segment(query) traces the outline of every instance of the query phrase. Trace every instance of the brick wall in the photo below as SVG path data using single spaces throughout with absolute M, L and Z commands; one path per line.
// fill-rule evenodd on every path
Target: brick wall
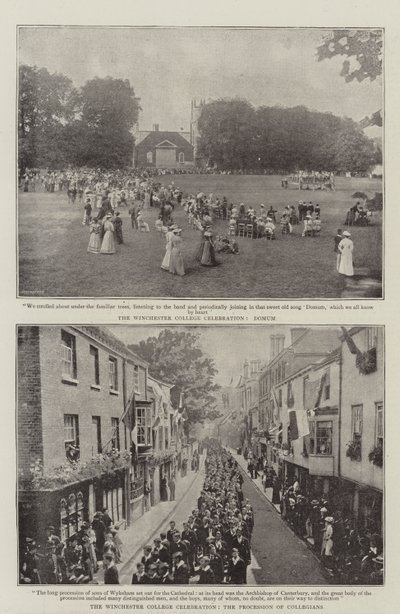
M 26 472 L 32 463 L 43 458 L 43 444 L 41 410 L 41 387 L 40 360 L 39 327 L 18 327 L 18 383 L 17 387 L 18 395 L 18 469 Z
M 42 398 L 44 463 L 45 467 L 56 466 L 65 461 L 64 414 L 77 415 L 79 424 L 80 457 L 83 462 L 89 460 L 97 451 L 96 429 L 92 422 L 92 417 L 99 416 L 101 426 L 101 442 L 103 447 L 112 437 L 111 418 L 120 418 L 124 409 L 123 380 L 123 370 L 122 359 L 114 350 L 109 350 L 72 327 L 41 327 L 40 331 L 42 387 Z M 61 360 L 61 329 L 75 336 L 76 341 L 77 383 L 68 383 L 62 379 Z M 118 387 L 117 393 L 111 393 L 109 386 L 109 356 L 117 359 Z M 94 360 L 90 353 L 90 345 L 99 348 L 99 389 L 94 387 Z M 121 449 L 125 448 L 124 426 L 120 424 Z

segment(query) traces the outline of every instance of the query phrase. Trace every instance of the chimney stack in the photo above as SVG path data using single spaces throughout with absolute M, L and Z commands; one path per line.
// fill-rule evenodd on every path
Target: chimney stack
M 159 130 L 159 124 L 153 124 L 153 131 L 158 132 Z

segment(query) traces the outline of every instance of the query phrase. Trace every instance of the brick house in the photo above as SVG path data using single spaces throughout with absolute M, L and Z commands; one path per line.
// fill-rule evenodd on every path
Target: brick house
M 18 423 L 19 517 L 20 535 L 39 535 L 48 523 L 54 524 L 63 540 L 79 529 L 83 520 L 91 520 L 95 511 L 106 506 L 115 523 L 128 522 L 143 513 L 143 482 L 146 469 L 142 443 L 138 441 L 134 464 L 130 459 L 132 444 L 130 431 L 121 420 L 134 391 L 136 417 L 146 431 L 149 424 L 147 390 L 147 363 L 133 353 L 106 329 L 92 326 L 18 326 Z M 55 482 L 41 488 L 31 488 L 29 480 L 30 468 L 37 462 L 43 469 L 43 475 L 50 475 L 58 467 L 75 467 L 90 464 L 93 458 L 112 458 L 112 454 L 128 459 L 115 467 L 112 479 L 106 474 L 87 475 L 65 485 Z
M 188 166 L 194 166 L 194 148 L 190 141 L 190 134 L 183 132 L 161 131 L 156 124 L 151 131 L 140 131 L 136 132 L 133 159 L 135 168 L 176 168 Z

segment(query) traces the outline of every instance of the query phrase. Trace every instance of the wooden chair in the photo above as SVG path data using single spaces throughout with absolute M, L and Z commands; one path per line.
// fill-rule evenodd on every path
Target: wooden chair
M 246 235 L 246 225 L 243 223 L 239 223 L 238 226 L 238 236 L 241 237 L 245 237 Z
M 246 227 L 246 237 L 249 238 L 253 238 L 254 232 L 254 228 L 253 224 L 247 224 Z

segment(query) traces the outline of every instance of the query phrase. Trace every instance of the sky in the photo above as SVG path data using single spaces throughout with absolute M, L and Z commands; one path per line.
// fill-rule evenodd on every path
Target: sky
M 289 345 L 290 327 L 271 325 L 267 327 L 253 326 L 213 326 L 208 329 L 204 326 L 198 327 L 193 326 L 185 327 L 173 326 L 173 330 L 186 331 L 195 329 L 200 335 L 200 343 L 203 351 L 213 358 L 218 371 L 216 382 L 222 386 L 229 385 L 232 377 L 235 385 L 241 373 L 245 359 L 258 359 L 263 363 L 268 363 L 270 356 L 270 350 L 269 339 L 271 334 L 285 334 L 287 345 Z M 121 325 L 119 326 L 108 326 L 109 330 L 126 344 L 137 343 L 152 336 L 157 336 L 166 326 L 131 326 Z
M 207 28 L 156 28 L 21 27 L 19 31 L 19 62 L 66 74 L 79 87 L 91 78 L 109 76 L 129 80 L 139 98 L 142 109 L 139 120 L 140 130 L 152 129 L 153 124 L 159 124 L 161 130 L 189 130 L 191 99 L 208 101 L 226 97 L 239 97 L 248 99 L 254 106 L 273 105 L 289 106 L 303 105 L 316 110 L 349 117 L 357 121 L 383 107 L 381 80 L 346 83 L 340 73 L 343 57 L 317 62 L 315 50 L 327 31 L 323 29 Z

